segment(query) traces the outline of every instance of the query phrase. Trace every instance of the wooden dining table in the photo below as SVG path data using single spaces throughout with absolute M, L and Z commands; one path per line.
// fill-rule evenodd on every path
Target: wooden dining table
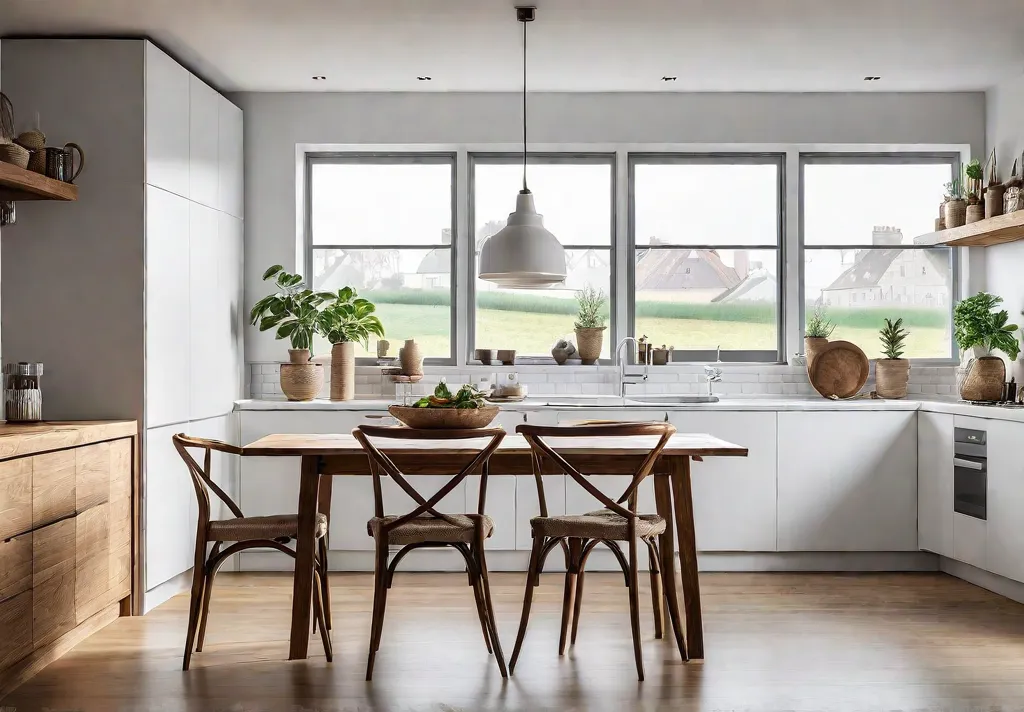
M 351 434 L 271 434 L 243 447 L 241 456 L 300 457 L 297 542 L 293 587 L 289 659 L 306 659 L 311 627 L 316 518 L 319 512 L 329 517 L 333 476 L 370 476 L 368 457 Z M 678 542 L 683 620 L 670 620 L 679 649 L 691 660 L 704 658 L 704 648 L 691 483 L 691 460 L 721 456 L 747 456 L 747 449 L 706 434 L 678 433 L 672 435 L 652 473 L 657 511 L 668 524 L 659 544 L 665 597 L 677 597 L 673 536 Z M 562 438 L 550 441 L 557 451 L 582 472 L 604 475 L 633 475 L 658 438 L 632 437 L 601 440 Z M 467 464 L 476 451 L 472 441 L 393 440 L 381 449 L 408 475 L 451 475 Z M 521 435 L 508 434 L 490 459 L 490 473 L 506 475 L 534 475 L 531 449 Z M 545 474 L 561 474 L 553 462 L 544 459 Z

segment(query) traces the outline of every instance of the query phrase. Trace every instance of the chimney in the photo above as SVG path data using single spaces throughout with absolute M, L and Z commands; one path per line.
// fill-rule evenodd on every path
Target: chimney
M 872 241 L 872 245 L 877 246 L 897 246 L 902 243 L 903 237 L 901 229 L 895 227 L 885 226 L 876 226 L 873 228 Z
M 748 251 L 744 250 L 736 250 L 734 254 L 734 269 L 740 280 L 744 280 L 748 276 L 750 269 L 750 260 Z

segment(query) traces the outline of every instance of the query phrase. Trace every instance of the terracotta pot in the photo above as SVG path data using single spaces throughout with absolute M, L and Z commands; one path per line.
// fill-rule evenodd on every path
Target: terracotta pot
M 945 203 L 944 210 L 945 225 L 947 229 L 963 226 L 966 221 L 966 215 L 967 205 L 965 200 L 950 200 Z
M 971 224 L 983 220 L 985 216 L 985 207 L 980 203 L 967 205 L 965 219 L 965 224 Z
M 603 333 L 607 327 L 599 327 L 595 328 L 577 328 L 575 331 L 577 339 L 577 349 L 583 364 L 588 365 L 595 364 L 601 355 L 603 343 Z
M 1005 364 L 1001 358 L 993 356 L 987 356 L 970 360 L 965 367 L 961 368 L 958 374 L 958 388 L 961 399 L 968 401 L 998 401 L 1002 398 L 1003 388 L 1005 380 Z
M 332 345 L 331 360 L 330 399 L 342 401 L 353 400 L 355 396 L 355 342 L 341 342 Z
M 804 337 L 805 347 L 806 362 L 808 373 L 810 373 L 812 368 L 814 359 L 819 352 L 828 344 L 828 339 L 824 337 Z
M 423 359 L 418 345 L 413 338 L 405 341 L 405 345 L 399 350 L 399 357 L 402 368 L 403 375 L 410 376 L 423 376 Z
M 310 362 L 304 363 L 294 363 L 280 364 L 280 383 L 282 391 L 289 401 L 307 401 L 315 399 L 319 394 L 323 386 L 325 376 L 323 364 Z
M 878 359 L 875 365 L 875 372 L 876 392 L 879 397 L 894 399 L 906 397 L 910 368 L 910 361 L 906 359 Z

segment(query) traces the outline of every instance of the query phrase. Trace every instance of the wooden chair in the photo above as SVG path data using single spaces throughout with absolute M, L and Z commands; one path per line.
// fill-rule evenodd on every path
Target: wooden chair
M 368 455 L 375 500 L 375 513 L 366 526 L 375 543 L 374 603 L 365 680 L 371 680 L 376 653 L 380 644 L 387 597 L 398 564 L 410 550 L 427 547 L 451 547 L 460 553 L 466 561 L 469 584 L 473 589 L 478 614 L 488 653 L 495 655 L 502 677 L 507 677 L 507 670 L 496 628 L 483 543 L 494 532 L 493 520 L 484 514 L 485 508 L 489 459 L 506 435 L 504 429 L 450 430 L 420 430 L 402 427 L 364 426 L 355 428 L 352 433 Z M 455 441 L 488 438 L 486 446 L 478 450 L 467 449 L 468 464 L 428 498 L 413 487 L 391 458 L 375 446 L 371 439 L 391 439 L 437 441 Z M 476 514 L 446 514 L 435 510 L 436 505 L 468 476 L 479 468 L 481 472 L 478 505 Z M 416 502 L 417 506 L 410 512 L 400 515 L 385 515 L 382 492 L 382 476 L 389 477 Z M 392 544 L 403 546 L 389 563 L 389 548 Z
M 666 531 L 666 521 L 656 514 L 637 514 L 637 488 L 650 473 L 675 430 L 669 423 L 615 423 L 575 426 L 545 427 L 525 424 L 517 427 L 532 449 L 534 471 L 540 506 L 540 516 L 530 519 L 533 543 L 520 626 L 509 667 L 510 673 L 514 670 L 525 637 L 533 596 L 546 555 L 557 546 L 562 546 L 566 557 L 566 566 L 559 646 L 559 656 L 564 654 L 570 619 L 572 620 L 571 643 L 575 643 L 583 590 L 585 564 L 590 554 L 599 543 L 607 545 L 615 555 L 626 577 L 636 669 L 640 680 L 644 679 L 639 623 L 637 539 L 648 547 L 656 637 L 663 636 L 662 589 L 657 538 Z M 589 481 L 583 472 L 564 458 L 545 438 L 601 439 L 630 438 L 657 435 L 658 440 L 633 476 L 627 489 L 614 501 Z M 603 505 L 604 509 L 580 515 L 548 516 L 543 483 L 545 464 L 550 474 L 552 467 L 563 472 Z M 673 620 L 678 620 L 677 602 L 674 597 L 668 597 Z M 628 561 L 617 544 L 620 540 L 628 543 Z M 600 472 L 600 459 L 595 459 L 588 467 Z
M 272 548 L 295 558 L 295 552 L 285 545 L 298 533 L 298 514 L 245 517 L 236 503 L 211 478 L 211 453 L 216 451 L 237 455 L 241 454 L 240 448 L 219 441 L 195 438 L 182 434 L 172 436 L 174 445 L 188 468 L 197 498 L 199 511 L 189 617 L 182 670 L 189 670 L 192 652 L 202 652 L 214 579 L 219 568 L 228 557 L 250 548 Z M 329 631 L 331 626 L 330 597 L 327 570 L 327 518 L 318 514 L 316 535 L 318 542 L 314 594 L 315 625 L 319 627 L 327 661 L 333 660 Z M 235 516 L 231 519 L 211 520 L 211 490 Z M 192 455 L 190 450 L 203 450 L 202 467 Z M 212 543 L 212 548 L 207 556 L 207 545 Z M 222 550 L 223 544 L 230 544 Z

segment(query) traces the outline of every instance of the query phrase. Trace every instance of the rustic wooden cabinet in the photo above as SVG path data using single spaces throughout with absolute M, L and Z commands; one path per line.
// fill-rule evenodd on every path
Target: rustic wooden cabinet
M 83 638 L 117 617 L 131 612 L 130 598 L 136 578 L 134 568 L 137 423 L 133 422 L 0 425 L 0 696 Z

